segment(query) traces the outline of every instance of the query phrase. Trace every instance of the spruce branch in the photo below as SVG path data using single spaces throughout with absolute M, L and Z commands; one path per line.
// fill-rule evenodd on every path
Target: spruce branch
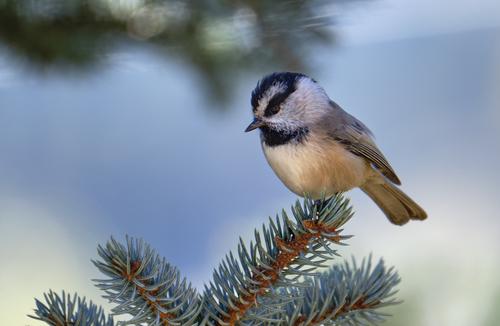
M 268 314 L 255 314 L 252 309 L 259 305 L 259 300 L 269 308 L 269 301 L 265 297 L 273 293 L 272 289 L 278 287 L 296 286 L 297 280 L 302 277 L 319 275 L 314 271 L 319 267 L 326 267 L 325 262 L 336 255 L 336 251 L 329 246 L 333 243 L 340 244 L 350 236 L 341 235 L 340 227 L 349 220 L 352 215 L 352 210 L 347 199 L 340 194 L 323 201 L 319 204 L 309 199 L 305 199 L 302 205 L 298 200 L 292 208 L 293 222 L 284 210 L 275 220 L 269 217 L 269 227 L 262 225 L 262 236 L 256 229 L 254 241 L 249 244 L 249 250 L 242 239 L 238 246 L 238 260 L 230 253 L 214 272 L 213 279 L 209 286 L 205 287 L 204 299 L 205 307 L 205 314 L 209 316 L 207 323 L 213 325 L 234 325 L 239 322 L 255 320 L 275 322 L 273 309 L 268 309 Z M 276 306 L 274 310 L 281 310 L 280 301 L 275 300 Z
M 35 315 L 27 315 L 32 318 L 43 321 L 49 325 L 58 326 L 71 326 L 75 325 L 82 326 L 114 326 L 113 318 L 105 316 L 103 309 L 94 304 L 90 300 L 88 304 L 85 298 L 78 297 L 76 293 L 71 297 L 69 293 L 67 294 L 63 291 L 61 296 L 51 290 L 47 293 L 44 293 L 45 303 L 35 299 L 36 306 Z
M 275 290 L 283 295 L 294 296 L 297 300 L 289 301 L 284 309 L 276 314 L 273 318 L 282 321 L 280 325 L 306 326 L 333 325 L 358 325 L 375 324 L 384 321 L 387 315 L 379 311 L 380 308 L 401 303 L 393 297 L 396 293 L 395 286 L 400 283 L 400 278 L 393 268 L 387 268 L 382 260 L 379 260 L 373 268 L 371 256 L 361 262 L 359 267 L 354 259 L 349 263 L 335 265 L 315 278 L 309 278 L 304 281 L 302 286 L 291 290 L 280 288 Z
M 115 315 L 130 314 L 133 318 L 122 324 L 172 325 L 190 325 L 194 323 L 201 306 L 198 293 L 185 279 L 181 279 L 178 269 L 169 264 L 164 258 L 160 258 L 157 253 L 141 240 L 127 237 L 125 246 L 111 238 L 104 247 L 99 245 L 97 251 L 102 260 L 92 260 L 96 267 L 109 278 L 101 280 L 94 280 L 99 288 L 107 294 L 103 296 L 118 305 L 111 310 Z
M 117 304 L 112 310 L 114 315 L 129 314 L 133 318 L 117 324 L 152 325 L 191 325 L 195 326 L 232 325 L 316 326 L 321 325 L 356 325 L 379 324 L 386 316 L 379 308 L 398 303 L 394 297 L 400 279 L 394 269 L 385 267 L 382 260 L 372 265 L 371 256 L 358 265 L 353 258 L 351 263 L 338 264 L 330 267 L 329 261 L 338 256 L 335 246 L 342 245 L 349 236 L 343 235 L 341 228 L 352 216 L 352 209 L 348 201 L 341 194 L 325 200 L 316 202 L 309 199 L 298 200 L 291 210 L 291 217 L 284 211 L 255 233 L 253 241 L 246 243 L 240 238 L 236 254 L 230 251 L 214 272 L 212 281 L 206 286 L 202 296 L 180 276 L 179 270 L 171 265 L 142 240 L 126 237 L 126 243 L 122 244 L 112 238 L 103 246 L 98 246 L 99 260 L 92 261 L 107 278 L 102 280 L 94 280 L 105 293 L 104 297 Z M 45 296 L 47 304 L 43 304 L 37 300 L 36 316 L 30 316 L 52 325 L 63 326 L 67 325 L 112 326 L 112 318 L 107 319 L 101 309 L 76 297 L 72 299 L 63 293 L 62 298 L 52 292 Z

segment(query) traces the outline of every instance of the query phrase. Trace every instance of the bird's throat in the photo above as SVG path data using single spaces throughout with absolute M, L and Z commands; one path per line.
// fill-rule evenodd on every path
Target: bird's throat
M 300 143 L 305 140 L 306 137 L 310 130 L 306 127 L 301 127 L 291 131 L 287 130 L 279 130 L 273 129 L 265 126 L 260 128 L 262 136 L 262 140 L 266 145 L 271 147 L 276 146 L 283 145 L 291 143 Z

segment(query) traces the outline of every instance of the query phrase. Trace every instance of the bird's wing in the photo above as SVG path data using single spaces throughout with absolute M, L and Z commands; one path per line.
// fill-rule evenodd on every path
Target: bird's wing
M 361 122 L 341 109 L 341 108 L 333 102 L 332 105 L 337 112 L 334 118 L 337 121 L 332 121 L 330 125 L 335 124 L 337 128 L 332 128 L 329 135 L 345 146 L 345 148 L 354 154 L 366 158 L 378 170 L 386 177 L 396 185 L 402 184 L 392 167 L 373 141 L 372 134 L 370 130 Z

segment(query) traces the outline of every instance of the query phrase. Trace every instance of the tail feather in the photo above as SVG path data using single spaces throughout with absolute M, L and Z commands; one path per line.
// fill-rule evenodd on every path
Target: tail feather
M 417 220 L 423 220 L 427 218 L 426 212 L 416 203 L 398 188 L 387 181 L 379 179 L 375 181 L 370 181 L 365 184 L 361 188 L 381 209 L 390 221 L 395 224 L 400 225 L 407 223 L 410 219 Z

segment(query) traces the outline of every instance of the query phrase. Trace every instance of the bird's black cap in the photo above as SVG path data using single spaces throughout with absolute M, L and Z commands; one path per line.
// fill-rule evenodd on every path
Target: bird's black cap
M 284 86 L 284 90 L 283 93 L 280 93 L 280 97 L 284 99 L 289 95 L 295 91 L 295 84 L 297 80 L 303 77 L 308 77 L 302 73 L 288 72 L 276 72 L 266 76 L 260 80 L 255 88 L 252 93 L 251 98 L 251 104 L 254 111 L 265 93 L 271 86 L 280 84 Z

